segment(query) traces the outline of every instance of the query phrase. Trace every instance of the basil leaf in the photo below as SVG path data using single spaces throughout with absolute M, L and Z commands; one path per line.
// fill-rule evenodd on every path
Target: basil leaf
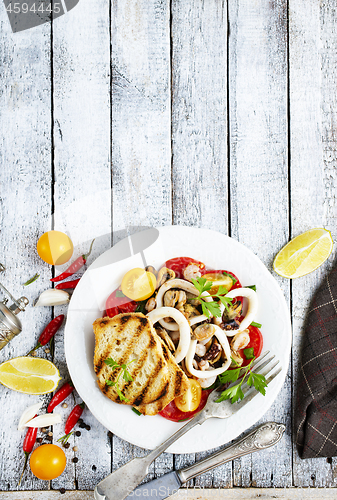
M 126 297 L 121 290 L 117 290 L 115 295 L 117 296 L 115 297 L 121 298 Z
M 256 285 L 251 285 L 249 286 L 245 286 L 245 288 L 249 288 L 256 292 Z

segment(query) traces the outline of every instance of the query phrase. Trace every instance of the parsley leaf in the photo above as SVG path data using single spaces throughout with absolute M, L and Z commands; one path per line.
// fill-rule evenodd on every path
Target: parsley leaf
M 263 327 L 262 326 L 262 324 L 254 322 L 253 323 L 252 321 L 251 326 L 259 328 Z
M 218 403 L 228 399 L 230 399 L 232 404 L 244 398 L 244 394 L 242 390 L 242 385 L 247 377 L 247 385 L 250 387 L 254 385 L 255 389 L 261 393 L 261 394 L 265 395 L 265 388 L 267 387 L 267 383 L 265 378 L 262 374 L 257 374 L 251 371 L 252 363 L 255 359 L 255 357 L 253 357 L 248 366 L 244 368 L 244 372 L 240 373 L 242 369 L 240 368 L 233 370 L 228 370 L 220 375 L 219 374 L 219 378 L 222 383 L 231 382 L 236 382 L 241 375 L 242 377 L 239 383 L 226 389 L 226 390 L 222 392 L 220 396 L 216 401 Z
M 236 279 L 230 274 L 224 271 L 223 270 L 223 275 L 227 276 L 231 278 L 233 282 L 233 286 L 234 285 L 237 283 L 237 279 Z
M 142 414 L 141 412 L 134 407 L 131 408 L 133 412 L 139 416 L 143 415 Z
M 196 279 L 192 279 L 192 283 L 198 291 L 199 295 L 195 298 L 201 302 L 202 310 L 203 314 L 208 318 L 212 315 L 212 316 L 217 317 L 221 317 L 221 311 L 219 301 L 228 309 L 228 304 L 231 304 L 233 299 L 227 297 L 223 297 L 229 292 L 224 285 L 220 285 L 216 294 L 212 294 L 212 297 L 218 299 L 218 301 L 213 300 L 209 302 L 205 300 L 205 296 L 201 295 L 205 292 L 209 292 L 213 286 L 212 282 L 202 277 Z
M 265 388 L 267 387 L 267 383 L 265 378 L 264 376 L 260 374 L 256 374 L 251 372 L 247 380 L 247 384 L 250 386 L 254 385 L 255 389 L 257 390 L 264 395 L 265 395 Z
M 121 370 L 116 380 L 116 381 L 107 380 L 105 381 L 106 385 L 115 387 L 115 388 L 120 400 L 123 401 L 129 402 L 129 400 L 123 395 L 119 386 L 119 379 L 123 374 L 123 378 L 126 382 L 133 381 L 133 379 L 130 373 L 128 372 L 127 367 L 136 360 L 133 360 L 128 363 L 120 365 L 115 361 L 111 358 L 107 358 L 104 362 L 106 364 L 110 367 L 114 369 L 116 369 L 120 368 Z
M 146 300 L 137 302 L 137 306 L 135 312 L 140 312 L 144 314 L 145 316 L 147 313 L 147 312 L 145 308 L 146 304 L 148 300 L 147 298 Z
M 27 286 L 31 284 L 37 280 L 40 276 L 40 274 L 36 273 L 35 275 L 23 284 L 23 286 Z

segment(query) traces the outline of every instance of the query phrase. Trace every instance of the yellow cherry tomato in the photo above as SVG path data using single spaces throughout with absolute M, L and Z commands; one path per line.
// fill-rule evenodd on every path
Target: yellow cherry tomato
M 187 391 L 183 394 L 175 398 L 174 402 L 178 409 L 184 412 L 188 412 L 195 411 L 198 407 L 201 401 L 202 389 L 198 381 L 194 379 L 189 379 L 189 387 Z
M 35 449 L 32 454 L 30 458 L 30 467 L 33 473 L 37 478 L 45 480 L 49 480 L 54 479 L 61 475 L 65 468 L 66 464 L 66 457 L 64 452 L 59 446 L 52 444 L 44 444 Z
M 69 261 L 73 253 L 73 244 L 71 240 L 65 233 L 58 231 L 53 230 L 45 233 L 39 238 L 37 245 L 37 251 L 41 259 L 47 263 L 53 265 L 61 265 Z
M 204 278 L 208 281 L 210 281 L 213 283 L 212 287 L 209 292 L 212 295 L 217 293 L 220 286 L 224 286 L 227 290 L 228 291 L 232 288 L 233 284 L 233 280 L 228 276 L 221 273 L 208 273 L 201 276 Z
M 140 301 L 144 300 L 148 298 L 154 293 L 156 286 L 156 278 L 154 274 L 143 269 L 139 268 L 134 268 L 126 273 L 122 281 L 121 286 L 123 294 L 129 298 L 135 301 Z

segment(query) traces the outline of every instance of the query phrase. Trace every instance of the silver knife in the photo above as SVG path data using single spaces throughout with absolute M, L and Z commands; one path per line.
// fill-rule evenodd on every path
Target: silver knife
M 232 460 L 248 454 L 268 448 L 279 442 L 283 435 L 285 429 L 285 425 L 274 422 L 266 422 L 255 429 L 247 435 L 234 443 L 230 446 L 217 452 L 202 460 L 190 466 L 164 475 L 154 480 L 140 486 L 132 491 L 132 486 L 126 500 L 135 500 L 143 498 L 153 497 L 162 500 L 177 492 L 182 485 L 191 479 L 216 467 Z M 111 496 L 105 492 L 99 491 L 99 486 L 95 489 L 94 496 L 95 500 L 111 500 L 115 498 L 112 491 Z

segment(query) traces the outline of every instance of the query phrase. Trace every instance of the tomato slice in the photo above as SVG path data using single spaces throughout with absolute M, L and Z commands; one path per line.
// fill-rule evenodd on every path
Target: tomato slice
M 206 404 L 209 395 L 212 391 L 212 389 L 204 389 L 201 393 L 200 403 L 197 409 L 193 411 L 188 412 L 184 412 L 178 409 L 176 405 L 174 400 L 169 403 L 159 414 L 160 415 L 165 418 L 172 421 L 178 422 L 190 419 L 192 417 L 203 409 Z
M 135 312 L 137 305 L 136 301 L 132 301 L 127 297 L 122 294 L 120 289 L 116 289 L 115 291 L 111 293 L 106 302 L 106 315 L 112 318 L 118 314 L 122 313 Z
M 142 301 L 150 297 L 154 292 L 156 288 L 156 278 L 154 274 L 143 269 L 139 268 L 134 268 L 127 272 L 123 278 L 121 286 L 123 294 L 131 299 L 135 301 Z
M 183 273 L 186 268 L 189 264 L 194 264 L 198 266 L 200 268 L 201 272 L 205 268 L 205 264 L 192 258 L 188 257 L 177 257 L 166 261 L 165 265 L 168 269 L 172 269 L 175 273 L 176 274 L 176 278 L 183 279 L 184 279 Z
M 246 366 L 250 363 L 251 359 L 247 359 L 244 353 L 244 349 L 253 348 L 254 350 L 254 354 L 255 358 L 259 357 L 262 351 L 263 345 L 263 337 L 259 328 L 258 328 L 251 325 L 248 328 L 249 332 L 250 340 L 249 344 L 243 349 L 239 350 L 239 354 L 243 359 L 244 360 L 242 366 Z
M 189 387 L 187 391 L 180 396 L 176 397 L 174 401 L 177 408 L 185 413 L 187 412 L 191 412 L 195 411 L 198 407 L 200 403 L 201 399 L 202 389 L 198 381 L 194 379 L 189 379 Z
M 242 286 L 239 280 L 235 274 L 229 271 L 225 270 L 220 270 L 206 269 L 206 268 L 201 271 L 201 272 L 203 276 L 207 274 L 219 275 L 223 275 L 225 276 L 229 275 L 234 279 L 233 284 L 231 288 L 231 290 L 239 288 L 243 287 Z

